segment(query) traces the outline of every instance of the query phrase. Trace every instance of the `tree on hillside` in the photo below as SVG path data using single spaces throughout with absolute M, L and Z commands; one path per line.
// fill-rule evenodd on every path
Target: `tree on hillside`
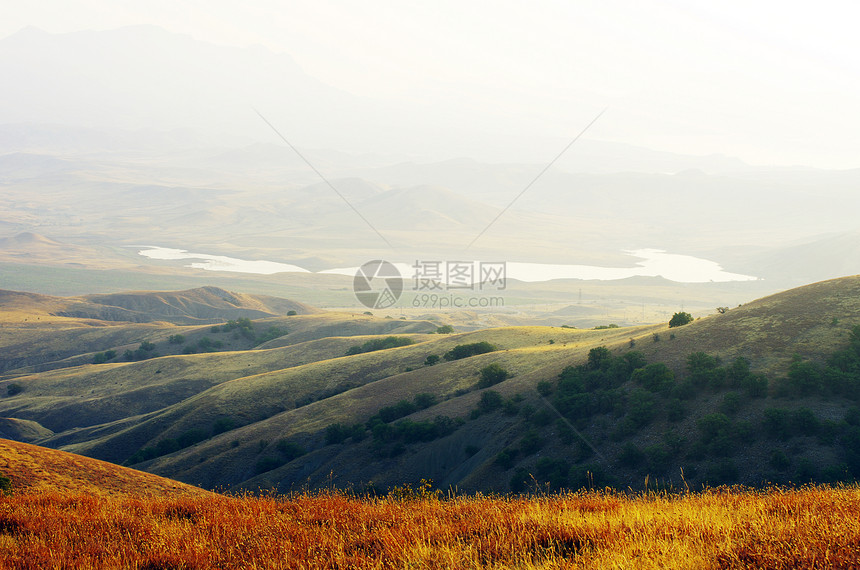
M 693 321 L 693 318 L 691 314 L 686 312 L 678 312 L 673 315 L 669 322 L 669 327 L 671 328 L 685 325 Z

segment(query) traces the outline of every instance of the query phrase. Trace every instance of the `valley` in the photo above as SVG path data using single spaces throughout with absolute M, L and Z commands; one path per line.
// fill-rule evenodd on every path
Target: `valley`
M 395 316 L 324 310 L 282 298 L 236 293 L 213 287 L 174 292 L 141 292 L 64 298 L 6 291 L 0 297 L 1 412 L 7 437 L 125 465 L 208 489 L 239 491 L 314 489 L 329 485 L 350 489 L 386 489 L 427 478 L 443 489 L 505 493 L 545 485 L 553 489 L 604 486 L 640 488 L 647 478 L 669 487 L 849 480 L 856 475 L 857 401 L 851 352 L 860 346 L 860 277 L 845 277 L 780 293 L 671 328 L 666 323 L 629 326 L 502 326 L 462 331 L 436 316 Z

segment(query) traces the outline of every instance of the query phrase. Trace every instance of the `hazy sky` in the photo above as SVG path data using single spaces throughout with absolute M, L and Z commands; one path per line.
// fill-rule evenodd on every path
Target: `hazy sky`
M 453 117 L 489 112 L 522 128 L 525 124 L 538 135 L 567 141 L 603 108 L 609 108 L 588 136 L 657 149 L 696 154 L 722 153 L 760 164 L 797 164 L 845 168 L 860 167 L 860 33 L 860 3 L 847 1 L 798 2 L 624 1 L 619 0 L 523 2 L 442 0 L 427 2 L 393 0 L 351 1 L 337 0 L 288 1 L 256 0 L 251 2 L 150 0 L 146 1 L 60 0 L 10 3 L 0 10 L 0 38 L 31 25 L 55 33 L 148 23 L 214 43 L 241 46 L 259 45 L 291 55 L 307 72 L 329 84 L 358 95 L 450 109 Z

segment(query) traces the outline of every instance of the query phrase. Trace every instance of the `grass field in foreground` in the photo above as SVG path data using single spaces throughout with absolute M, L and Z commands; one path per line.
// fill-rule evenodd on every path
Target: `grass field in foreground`
M 717 489 L 698 494 L 676 495 L 644 494 L 633 497 L 596 492 L 526 498 L 469 496 L 444 499 L 414 491 L 384 498 L 358 499 L 337 493 L 275 497 L 232 498 L 224 496 L 154 499 L 61 494 L 53 491 L 0 498 L 0 568 L 185 568 L 635 568 L 857 568 L 860 564 L 860 487 L 810 487 L 792 490 Z

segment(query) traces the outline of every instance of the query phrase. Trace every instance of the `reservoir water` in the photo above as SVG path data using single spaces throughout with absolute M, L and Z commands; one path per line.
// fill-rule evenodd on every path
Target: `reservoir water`
M 680 283 L 727 282 L 736 281 L 752 281 L 758 279 L 753 276 L 727 272 L 717 262 L 686 255 L 674 254 L 658 249 L 640 249 L 624 251 L 635 259 L 629 267 L 609 267 L 588 265 L 506 262 L 506 277 L 526 282 L 538 282 L 556 279 L 615 280 L 638 276 L 663 278 Z M 312 273 L 296 265 L 264 260 L 247 260 L 218 255 L 190 252 L 186 250 L 153 246 L 140 249 L 139 254 L 148 258 L 158 260 L 190 260 L 187 267 L 212 271 L 223 271 L 269 275 L 279 273 Z M 415 273 L 413 262 L 393 262 L 405 279 L 411 278 Z M 325 270 L 318 273 L 354 276 L 358 267 L 345 267 Z

